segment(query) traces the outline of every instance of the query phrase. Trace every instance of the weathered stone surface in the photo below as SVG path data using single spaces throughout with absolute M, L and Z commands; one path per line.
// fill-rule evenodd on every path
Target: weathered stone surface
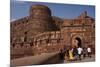
M 19 19 L 15 21 L 11 22 L 11 58 L 17 58 L 26 56 L 39 54 L 43 53 L 54 52 L 58 51 L 66 46 L 82 46 L 82 47 L 90 45 L 93 48 L 95 48 L 95 20 L 92 18 L 88 16 L 86 11 L 76 18 L 74 19 L 63 19 L 56 17 L 52 16 L 51 10 L 46 6 L 42 5 L 32 5 L 30 9 L 29 16 Z

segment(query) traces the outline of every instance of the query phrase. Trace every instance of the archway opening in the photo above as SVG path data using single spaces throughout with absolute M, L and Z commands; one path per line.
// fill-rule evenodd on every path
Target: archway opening
M 74 38 L 77 40 L 77 45 L 78 47 L 82 47 L 82 43 L 80 38 L 78 37 Z

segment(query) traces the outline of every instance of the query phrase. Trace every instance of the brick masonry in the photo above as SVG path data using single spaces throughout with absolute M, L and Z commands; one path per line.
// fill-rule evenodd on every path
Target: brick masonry
M 90 18 L 85 10 L 81 15 L 80 14 L 77 18 L 73 19 L 63 19 L 53 16 L 52 15 L 51 11 L 47 6 L 36 4 L 38 5 L 33 5 L 30 7 L 29 16 L 16 20 L 11 22 L 11 54 L 11 59 L 16 58 L 27 56 L 35 55 L 48 52 L 54 52 L 58 51 L 66 46 L 66 49 L 69 46 L 79 46 L 83 47 L 92 46 L 90 47 L 95 48 L 95 19 L 91 17 Z M 80 46 L 79 44 L 80 42 Z

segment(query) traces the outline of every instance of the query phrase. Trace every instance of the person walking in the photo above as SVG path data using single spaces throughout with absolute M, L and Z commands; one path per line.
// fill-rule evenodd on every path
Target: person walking
M 70 48 L 69 53 L 69 59 L 72 60 L 74 59 L 73 54 L 73 50 L 74 49 Z
M 85 47 L 83 47 L 83 58 L 85 58 L 87 54 L 87 48 Z
M 78 52 L 79 60 L 81 60 L 81 57 L 83 49 L 80 47 L 77 48 Z
M 64 57 L 67 62 L 69 59 L 69 49 L 66 49 L 66 51 Z
M 63 61 L 64 63 L 64 53 L 62 49 L 60 49 L 59 57 L 62 63 Z
M 78 51 L 76 45 L 73 49 L 73 52 L 74 60 L 77 60 L 78 58 Z
M 87 48 L 88 56 L 89 57 L 91 58 L 91 48 L 89 47 Z

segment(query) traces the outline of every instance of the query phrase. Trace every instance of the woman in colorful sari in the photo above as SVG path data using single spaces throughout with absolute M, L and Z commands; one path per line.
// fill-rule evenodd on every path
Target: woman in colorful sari
M 70 49 L 69 52 L 69 59 L 72 60 L 74 59 L 73 54 L 73 49 Z

